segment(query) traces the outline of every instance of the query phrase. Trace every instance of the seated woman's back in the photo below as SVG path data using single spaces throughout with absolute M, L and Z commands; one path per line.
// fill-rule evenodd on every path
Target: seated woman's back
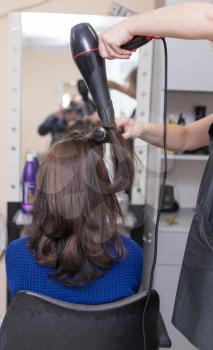
M 18 291 L 27 290 L 35 292 L 65 301 L 83 304 L 100 304 L 112 302 L 133 295 L 139 290 L 141 281 L 143 262 L 143 258 L 142 249 L 133 241 L 128 238 L 123 236 L 122 241 L 126 250 L 126 257 L 115 263 L 106 271 L 104 275 L 98 278 L 94 281 L 81 286 L 70 287 L 64 285 L 59 281 L 49 278 L 54 273 L 54 268 L 43 266 L 37 263 L 36 259 L 32 255 L 28 248 L 29 239 L 25 237 L 17 240 L 11 243 L 8 249 L 6 259 L 8 285 L 11 296 L 15 296 Z
M 117 226 L 117 219 L 121 214 L 115 193 L 130 188 L 134 174 L 132 157 L 123 138 L 115 129 L 105 130 L 108 137 L 100 141 L 101 128 L 87 121 L 77 123 L 65 138 L 52 147 L 40 168 L 37 180 L 37 191 L 32 224 L 28 227 L 27 232 L 28 237 L 22 238 L 11 243 L 7 251 L 6 260 L 8 286 L 12 296 L 22 289 L 36 292 L 66 301 L 85 304 L 102 304 L 125 298 L 135 293 L 139 290 L 141 280 L 143 260 L 143 254 L 141 248 L 134 242 L 118 233 Z M 114 171 L 113 179 L 110 179 L 104 160 L 104 141 L 110 141 Z

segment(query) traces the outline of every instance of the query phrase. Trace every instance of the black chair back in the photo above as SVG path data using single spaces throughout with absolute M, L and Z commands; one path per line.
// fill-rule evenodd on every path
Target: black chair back
M 83 305 L 63 302 L 31 292 L 19 292 L 11 304 L 2 325 L 0 333 L 0 350 L 111 350 L 144 350 L 144 339 L 142 323 L 143 311 L 147 296 L 146 292 L 142 292 L 126 299 L 108 304 L 100 305 Z M 156 350 L 160 347 L 158 330 L 163 327 L 158 325 L 159 315 L 159 298 L 157 292 L 152 291 L 145 316 L 146 350 Z M 164 346 L 171 345 L 168 335 L 165 337 L 164 331 Z

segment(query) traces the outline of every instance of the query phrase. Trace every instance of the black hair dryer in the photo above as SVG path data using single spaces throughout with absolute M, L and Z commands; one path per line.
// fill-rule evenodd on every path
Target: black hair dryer
M 115 127 L 114 109 L 110 97 L 107 81 L 105 63 L 104 59 L 100 55 L 98 49 L 98 35 L 89 23 L 81 23 L 71 28 L 70 43 L 73 58 L 81 73 L 90 91 L 92 97 L 96 105 L 97 111 L 104 127 Z M 134 50 L 150 41 L 154 37 L 135 37 L 135 38 L 121 47 L 126 49 Z
M 98 38 L 97 34 L 93 28 L 89 24 L 85 23 L 81 23 L 73 27 L 71 30 L 70 42 L 73 58 L 83 77 L 90 91 L 92 97 L 96 105 L 97 111 L 101 119 L 104 126 L 109 127 L 115 127 L 114 111 L 108 88 L 106 75 L 105 62 L 99 54 L 98 49 Z
M 84 104 L 85 112 L 88 116 L 89 115 L 93 114 L 96 110 L 95 106 L 93 102 L 89 97 L 88 94 L 89 92 L 87 87 L 86 84 L 83 79 L 81 79 L 77 81 L 77 84 L 78 90 L 83 100 L 85 105 Z

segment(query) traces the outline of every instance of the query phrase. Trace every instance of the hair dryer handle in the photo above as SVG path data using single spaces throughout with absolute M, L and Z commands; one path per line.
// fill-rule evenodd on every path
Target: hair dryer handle
M 134 36 L 133 39 L 126 43 L 122 45 L 121 46 L 122 49 L 131 50 L 129 51 L 134 51 L 140 47 L 150 42 L 151 40 L 156 39 L 161 39 L 160 37 L 144 36 Z

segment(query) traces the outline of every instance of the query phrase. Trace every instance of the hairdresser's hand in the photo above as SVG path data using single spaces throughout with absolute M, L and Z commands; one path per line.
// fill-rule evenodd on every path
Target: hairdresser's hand
M 144 132 L 145 128 L 145 124 L 136 120 L 126 117 L 123 117 L 116 119 L 116 124 L 118 129 L 122 134 L 122 136 L 126 139 L 130 139 L 141 138 Z
M 103 31 L 99 36 L 99 49 L 100 55 L 104 58 L 112 59 L 116 58 L 123 59 L 129 59 L 132 53 L 131 51 L 127 50 L 121 49 L 121 45 L 126 43 L 132 39 L 134 37 L 130 34 L 127 24 L 126 26 L 126 21 L 122 21 L 117 24 Z

